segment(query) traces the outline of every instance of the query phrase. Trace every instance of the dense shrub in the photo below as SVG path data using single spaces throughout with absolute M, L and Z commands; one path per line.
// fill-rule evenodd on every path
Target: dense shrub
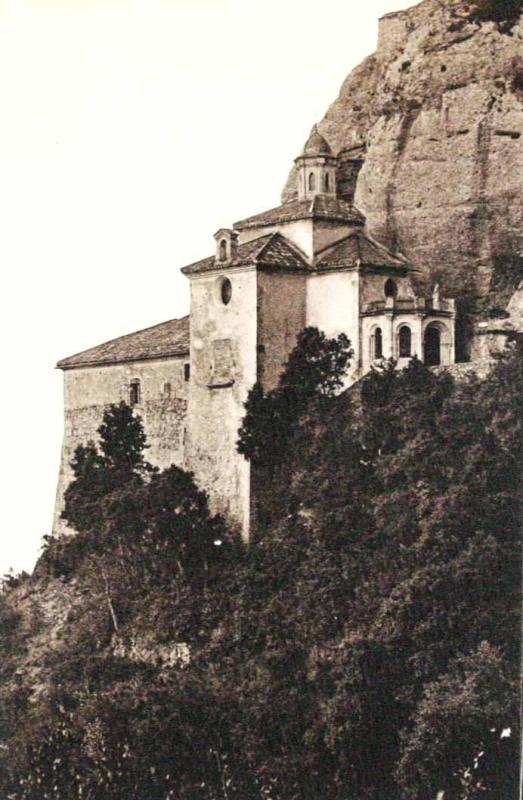
M 459 383 L 414 361 L 402 372 L 387 364 L 371 373 L 354 391 L 300 408 L 286 451 L 287 482 L 279 498 L 280 517 L 245 551 L 228 538 L 222 522 L 208 515 L 205 497 L 182 471 L 140 472 L 114 487 L 111 475 L 98 502 L 92 500 L 89 470 L 83 469 L 78 494 L 71 487 L 69 503 L 79 502 L 82 535 L 92 544 L 75 576 L 86 595 L 75 620 L 47 664 L 53 676 L 50 700 L 19 727 L 20 763 L 4 777 L 5 795 L 17 800 L 88 798 L 110 800 L 325 800 L 335 798 L 431 800 L 442 790 L 446 800 L 515 800 L 517 794 L 518 704 L 521 590 L 521 463 L 523 452 L 523 363 L 521 347 L 514 347 L 487 379 Z M 188 643 L 191 660 L 166 664 L 115 654 L 115 636 L 152 636 L 149 646 Z M 84 514 L 90 503 L 94 517 Z

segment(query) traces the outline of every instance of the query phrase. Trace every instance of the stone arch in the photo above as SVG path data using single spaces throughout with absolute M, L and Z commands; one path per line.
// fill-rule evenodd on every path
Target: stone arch
M 447 326 L 441 322 L 437 321 L 431 321 L 426 326 L 424 330 L 423 341 L 423 349 L 424 363 L 428 366 L 436 366 L 444 364 L 449 364 L 451 360 L 451 339 L 450 332 Z
M 398 291 L 397 283 L 392 279 L 388 278 L 385 282 L 384 287 L 384 291 L 385 297 L 391 297 L 394 299 L 396 298 Z
M 309 191 L 314 191 L 316 186 L 316 181 L 315 176 L 313 172 L 312 171 L 309 175 L 308 180 L 308 187 Z
M 370 362 L 383 358 L 383 333 L 382 329 L 378 324 L 371 329 L 369 340 L 369 356 Z
M 412 332 L 409 325 L 402 323 L 397 330 L 397 353 L 399 358 L 412 358 Z

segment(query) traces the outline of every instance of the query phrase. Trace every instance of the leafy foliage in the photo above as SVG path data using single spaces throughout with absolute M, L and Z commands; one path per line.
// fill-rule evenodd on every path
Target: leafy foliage
M 52 676 L 50 693 L 38 712 L 21 703 L 15 732 L 8 740 L 14 766 L 1 774 L 4 795 L 20 800 L 88 798 L 110 800 L 303 800 L 355 797 L 365 800 L 434 798 L 441 790 L 449 800 L 516 799 L 521 588 L 520 549 L 521 488 L 520 469 L 523 446 L 523 358 L 516 347 L 484 381 L 475 378 L 459 383 L 414 361 L 402 373 L 386 363 L 347 394 L 295 406 L 300 416 L 285 456 L 287 481 L 278 499 L 278 519 L 246 550 L 230 539 L 221 521 L 209 516 L 205 498 L 187 474 L 174 468 L 158 474 L 135 466 L 96 484 L 104 452 L 93 451 L 79 469 L 77 489 L 69 494 L 71 508 L 89 496 L 93 516 L 79 515 L 86 548 L 73 576 L 82 599 L 45 666 Z M 191 658 L 165 658 L 184 643 Z M 97 502 L 90 493 L 94 484 L 101 488 Z
M 76 531 L 80 532 L 91 529 L 100 516 L 97 511 L 101 498 L 120 488 L 131 485 L 136 488 L 143 485 L 144 477 L 156 470 L 144 458 L 143 452 L 146 446 L 146 439 L 141 418 L 133 415 L 132 409 L 123 401 L 117 405 L 112 405 L 104 412 L 102 422 L 98 430 L 100 437 L 99 448 L 92 442 L 77 447 L 71 465 L 75 477 L 65 492 L 65 507 L 62 516 Z
M 342 333 L 336 338 L 329 339 L 315 327 L 307 327 L 299 335 L 280 378 L 278 387 L 265 394 L 261 385 L 255 384 L 248 396 L 245 406 L 245 414 L 239 432 L 237 450 L 254 464 L 266 466 L 281 463 L 296 426 L 309 403 L 315 398 L 330 398 L 341 387 L 353 353 L 348 338 Z

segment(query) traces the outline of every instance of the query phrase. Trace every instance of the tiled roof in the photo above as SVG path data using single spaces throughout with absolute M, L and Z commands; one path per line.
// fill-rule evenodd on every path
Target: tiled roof
M 219 267 L 228 268 L 248 264 L 254 264 L 260 266 L 275 266 L 296 269 L 309 269 L 305 258 L 295 246 L 290 244 L 284 237 L 277 233 L 271 233 L 239 245 L 233 258 L 224 262 L 219 262 L 212 256 L 182 268 L 183 273 L 189 275 L 207 271 Z
M 328 269 L 339 266 L 355 266 L 359 263 L 366 266 L 383 267 L 401 269 L 405 269 L 409 266 L 404 259 L 391 253 L 387 249 L 371 240 L 360 230 L 349 235 L 339 242 L 323 250 L 317 259 L 315 265 L 315 269 Z
M 278 207 L 235 223 L 234 228 L 239 230 L 250 228 L 262 227 L 302 219 L 324 219 L 356 224 L 364 224 L 364 217 L 355 207 L 345 201 L 331 196 L 317 195 L 311 200 L 293 200 Z
M 271 233 L 239 245 L 233 259 L 220 263 L 212 256 L 183 268 L 184 274 L 196 274 L 220 267 L 227 268 L 249 264 L 262 268 L 269 267 L 314 271 L 326 270 L 358 265 L 393 268 L 404 270 L 408 268 L 407 262 L 371 240 L 361 231 L 356 231 L 335 244 L 324 249 L 317 258 L 314 265 L 310 265 L 299 249 L 278 233 Z M 172 320 L 120 337 L 59 361 L 57 367 L 65 370 L 79 367 L 114 364 L 178 356 L 189 355 L 190 317 L 186 317 L 176 320 Z M 352 208 L 347 204 L 333 198 L 336 203 Z M 281 208 L 295 205 L 291 203 Z
M 117 338 L 64 359 L 58 362 L 57 367 L 63 369 L 68 369 L 85 366 L 104 365 L 185 355 L 189 355 L 189 336 L 190 318 L 187 316 L 180 319 L 172 320 Z

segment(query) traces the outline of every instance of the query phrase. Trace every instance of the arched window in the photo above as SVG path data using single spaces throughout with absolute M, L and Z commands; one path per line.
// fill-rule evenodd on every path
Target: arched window
M 139 405 L 141 401 L 141 388 L 139 380 L 133 380 L 130 384 L 130 405 L 132 406 Z
M 382 330 L 380 327 L 376 327 L 371 333 L 370 342 L 370 360 L 373 361 L 383 358 L 383 341 Z
M 223 261 L 227 259 L 227 243 L 225 239 L 220 240 L 219 249 L 219 257 L 220 261 Z
M 395 298 L 397 295 L 397 285 L 393 279 L 389 279 L 385 282 L 384 289 L 384 293 L 386 297 L 390 297 Z
M 315 177 L 314 173 L 310 172 L 308 180 L 308 185 L 309 191 L 314 191 L 316 186 Z
M 325 192 L 329 192 L 330 190 L 330 177 L 328 173 L 325 173 L 324 178 L 324 190 Z
M 164 394 L 166 397 L 170 397 L 171 393 L 172 387 L 170 382 L 166 382 L 165 384 L 164 382 L 163 390 Z
M 382 331 L 380 327 L 377 327 L 374 333 L 374 359 L 378 359 L 383 358 L 383 342 Z
M 441 332 L 440 327 L 436 324 L 429 324 L 425 331 L 424 338 L 424 361 L 427 366 L 437 366 L 441 364 Z
M 230 302 L 232 295 L 232 286 L 231 282 L 228 278 L 224 278 L 221 284 L 221 298 L 224 305 L 226 305 Z
M 411 329 L 407 325 L 403 325 L 399 330 L 398 337 L 398 353 L 400 358 L 411 357 Z

